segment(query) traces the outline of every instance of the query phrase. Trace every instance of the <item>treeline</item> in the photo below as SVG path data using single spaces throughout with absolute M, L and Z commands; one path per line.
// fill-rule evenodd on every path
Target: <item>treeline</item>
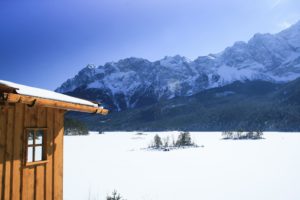
M 150 106 L 126 110 L 121 112 L 114 112 L 106 116 L 91 116 L 83 118 L 90 127 L 96 130 L 103 131 L 125 130 L 128 131 L 161 131 L 170 130 L 193 131 L 211 131 L 234 130 L 238 127 L 249 130 L 282 131 L 300 131 L 300 80 L 285 85 L 259 81 L 235 83 L 219 88 L 210 89 L 189 97 L 177 97 L 173 99 L 157 103 Z M 221 94 L 227 93 L 231 91 L 229 95 L 222 96 Z M 103 124 L 98 122 L 103 120 Z
M 64 134 L 67 135 L 88 135 L 89 131 L 88 132 L 88 128 L 85 123 L 79 120 L 71 118 L 65 118 L 64 124 L 65 122 L 65 127 Z

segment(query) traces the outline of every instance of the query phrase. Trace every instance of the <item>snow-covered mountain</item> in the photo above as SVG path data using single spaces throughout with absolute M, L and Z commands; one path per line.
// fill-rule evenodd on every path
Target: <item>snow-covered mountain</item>
M 75 77 L 68 80 L 59 87 L 56 91 L 90 99 L 102 102 L 111 109 L 120 110 L 148 105 L 152 104 L 165 99 L 170 99 L 176 96 L 188 96 L 213 87 L 219 87 L 233 82 L 237 80 L 265 80 L 275 82 L 285 82 L 293 80 L 300 76 L 300 21 L 288 29 L 276 34 L 256 34 L 247 42 L 237 42 L 220 53 L 199 57 L 193 61 L 178 55 L 171 57 L 166 57 L 158 61 L 153 62 L 140 58 L 128 58 L 98 66 L 89 65 L 80 71 Z

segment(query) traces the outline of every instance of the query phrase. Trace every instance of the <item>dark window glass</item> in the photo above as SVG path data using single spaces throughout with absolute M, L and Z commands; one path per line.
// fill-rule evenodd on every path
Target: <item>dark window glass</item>
M 46 134 L 46 130 L 44 129 L 29 129 L 26 131 L 27 135 L 27 147 L 26 152 L 27 150 L 27 155 L 26 162 L 34 162 L 41 161 L 45 160 L 45 145 L 44 143 Z

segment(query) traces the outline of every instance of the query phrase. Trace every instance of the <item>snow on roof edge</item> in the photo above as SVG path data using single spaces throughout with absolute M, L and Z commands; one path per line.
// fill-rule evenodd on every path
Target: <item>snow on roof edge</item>
M 90 101 L 74 97 L 63 94 L 48 90 L 32 87 L 19 84 L 8 81 L 2 80 L 0 80 L 0 84 L 3 85 L 16 89 L 16 92 L 19 94 L 36 97 L 41 98 L 49 99 L 54 100 L 65 102 L 74 103 L 89 106 L 93 107 L 98 108 L 98 104 L 96 104 Z

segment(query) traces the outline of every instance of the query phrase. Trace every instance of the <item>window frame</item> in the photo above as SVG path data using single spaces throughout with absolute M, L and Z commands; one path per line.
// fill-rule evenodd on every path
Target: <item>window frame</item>
M 25 128 L 24 131 L 24 165 L 26 166 L 30 166 L 44 164 L 48 163 L 47 152 L 47 136 L 48 128 Z M 42 147 L 42 159 L 38 161 L 35 161 L 35 151 L 36 147 Z M 43 131 L 43 133 L 42 144 L 35 144 L 35 138 L 38 131 Z M 34 136 L 33 142 L 32 144 L 28 144 L 28 138 L 31 130 L 32 131 L 34 132 Z M 28 151 L 29 147 L 32 147 L 32 156 L 33 154 L 32 160 L 30 163 L 28 160 Z

